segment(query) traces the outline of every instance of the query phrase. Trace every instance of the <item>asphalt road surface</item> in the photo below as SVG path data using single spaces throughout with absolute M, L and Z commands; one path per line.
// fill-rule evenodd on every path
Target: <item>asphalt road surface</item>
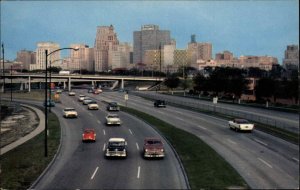
M 149 160 L 143 159 L 142 154 L 143 141 L 145 137 L 160 137 L 160 135 L 150 126 L 138 119 L 121 111 L 116 113 L 120 116 L 122 122 L 121 126 L 109 127 L 105 125 L 106 105 L 100 100 L 100 96 L 89 94 L 88 95 L 98 100 L 99 110 L 88 110 L 87 106 L 78 101 L 79 92 L 78 90 L 76 96 L 68 96 L 65 92 L 61 96 L 62 104 L 57 104 L 52 110 L 59 118 L 62 129 L 62 140 L 60 150 L 53 164 L 39 180 L 33 188 L 38 189 L 187 189 L 188 187 L 184 173 L 178 160 L 172 149 L 162 137 L 166 152 L 166 157 L 161 160 Z M 128 143 L 127 149 L 129 156 L 125 159 L 105 159 L 104 152 L 107 142 L 110 137 L 121 137 L 126 139 Z M 95 143 L 84 143 L 81 141 L 82 133 L 85 128 L 94 128 L 97 134 Z M 79 118 L 69 119 L 63 118 L 61 110 L 65 107 L 72 107 L 76 109 L 79 115 Z
M 177 127 L 183 129 L 196 135 L 203 140 L 214 149 L 234 167 L 252 188 L 257 189 L 292 189 L 299 188 L 299 145 L 295 145 L 275 137 L 256 130 L 251 133 L 240 133 L 229 129 L 227 120 L 221 119 L 203 114 L 187 110 L 169 106 L 166 108 L 154 108 L 153 102 L 130 94 L 126 103 L 124 99 L 124 93 L 116 92 L 103 92 L 96 99 L 107 101 L 116 101 L 119 103 L 147 113 L 152 115 L 172 124 Z M 246 110 L 247 108 L 242 108 Z

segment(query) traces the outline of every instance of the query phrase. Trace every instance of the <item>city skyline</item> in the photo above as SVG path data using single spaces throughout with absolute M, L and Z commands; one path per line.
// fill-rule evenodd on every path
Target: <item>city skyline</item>
M 17 52 L 24 49 L 34 51 L 38 42 L 49 41 L 59 43 L 61 47 L 67 47 L 75 43 L 83 43 L 93 47 L 96 34 L 97 26 L 106 26 L 113 25 L 118 36 L 119 41 L 133 43 L 133 32 L 140 30 L 142 25 L 153 24 L 158 25 L 161 30 L 169 30 L 172 38 L 176 39 L 177 49 L 185 49 L 190 41 L 192 33 L 196 35 L 197 42 L 212 42 L 213 56 L 217 53 L 227 50 L 233 53 L 236 58 L 242 55 L 255 55 L 260 56 L 267 55 L 277 57 L 281 64 L 286 46 L 292 44 L 298 45 L 299 39 L 299 1 L 293 0 L 287 1 L 192 1 L 115 1 L 111 2 L 105 1 L 44 1 L 33 1 L 15 2 L 1 1 L 1 40 L 5 48 L 5 59 L 12 60 L 16 58 Z M 64 56 L 67 52 L 60 52 Z

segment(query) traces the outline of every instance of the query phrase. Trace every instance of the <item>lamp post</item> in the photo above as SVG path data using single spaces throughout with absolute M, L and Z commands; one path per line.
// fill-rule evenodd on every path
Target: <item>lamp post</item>
M 13 65 L 11 65 L 11 85 L 10 83 L 11 87 L 10 85 L 11 97 L 11 103 L 12 101 L 12 69 Z
M 3 93 L 5 93 L 5 77 L 4 64 L 4 45 L 2 42 L 2 52 L 3 60 L 2 58 L 3 68 L 2 67 L 3 74 Z
M 48 155 L 48 142 L 47 144 L 48 128 L 48 113 L 47 108 L 48 104 L 47 97 L 47 92 L 48 88 L 47 77 L 48 70 L 47 66 L 48 60 L 48 56 L 58 51 L 66 49 L 70 49 L 76 51 L 79 49 L 71 48 L 60 48 L 62 49 L 57 49 L 53 51 L 48 54 L 48 50 L 46 48 L 45 53 L 45 110 L 44 108 L 45 116 L 45 132 L 44 130 L 45 136 L 45 157 L 49 156 Z M 49 101 L 49 105 L 50 107 L 50 103 Z M 50 95 L 51 97 L 51 94 Z

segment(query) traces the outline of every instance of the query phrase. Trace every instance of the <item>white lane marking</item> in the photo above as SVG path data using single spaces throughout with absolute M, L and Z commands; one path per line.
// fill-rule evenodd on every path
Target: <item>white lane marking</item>
M 176 118 L 182 121 L 184 121 L 184 119 L 180 118 Z
M 103 134 L 106 135 L 106 133 L 104 129 L 103 130 Z
M 140 166 L 138 166 L 138 169 L 137 178 L 140 178 Z
M 90 116 L 94 116 L 90 113 L 89 114 Z
M 131 134 L 132 136 L 133 134 L 131 130 L 130 128 L 129 131 Z
M 139 146 L 137 142 L 136 144 L 137 150 L 139 150 Z
M 272 165 L 271 165 L 262 159 L 260 158 L 258 158 L 259 160 L 268 166 L 268 167 L 273 168 Z
M 208 129 L 202 126 L 198 126 L 200 125 L 196 126 L 204 130 L 206 130 Z
M 102 124 L 101 123 L 98 119 L 97 122 L 98 124 Z
M 298 159 L 294 157 L 292 159 L 298 162 L 299 162 L 299 159 Z
M 100 167 L 97 167 L 94 172 L 92 176 L 91 177 L 91 181 L 95 176 L 95 175 L 97 172 L 99 168 Z
M 254 137 L 254 141 L 255 141 L 266 146 L 267 146 L 269 145 L 265 143 L 255 138 Z
M 236 142 L 231 140 L 232 139 L 227 139 L 230 143 L 234 144 L 238 144 Z
M 105 151 L 106 144 L 104 143 L 103 147 L 103 151 Z

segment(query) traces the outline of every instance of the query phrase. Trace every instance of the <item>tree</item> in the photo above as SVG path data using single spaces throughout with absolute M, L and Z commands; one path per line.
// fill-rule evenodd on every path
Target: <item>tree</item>
M 180 80 L 179 78 L 173 75 L 169 77 L 164 81 L 164 83 L 165 85 L 172 90 L 175 88 L 177 88 L 179 86 Z
M 255 88 L 255 92 L 256 98 L 257 100 L 261 100 L 262 97 L 270 98 L 271 97 L 275 94 L 275 81 L 273 79 L 269 78 L 261 78 L 260 81 L 259 79 Z
M 203 76 L 202 74 L 198 73 L 197 75 L 193 77 L 194 86 L 194 90 L 198 92 L 208 91 L 209 87 L 208 89 L 208 79 Z

